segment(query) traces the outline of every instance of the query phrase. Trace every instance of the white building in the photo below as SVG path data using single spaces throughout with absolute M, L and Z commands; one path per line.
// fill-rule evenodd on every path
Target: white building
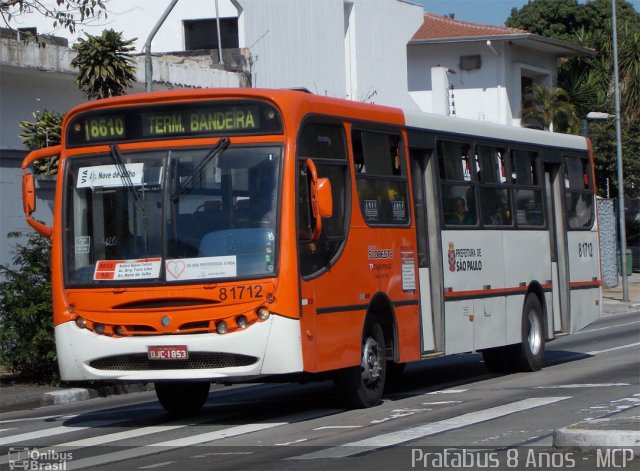
M 527 87 L 532 83 L 549 87 L 556 86 L 558 60 L 562 57 L 581 55 L 593 55 L 595 51 L 567 42 L 539 36 L 520 29 L 476 24 L 426 13 L 422 25 L 414 35 L 407 48 L 409 71 L 409 92 L 421 110 L 426 111 L 519 126 L 522 98 Z

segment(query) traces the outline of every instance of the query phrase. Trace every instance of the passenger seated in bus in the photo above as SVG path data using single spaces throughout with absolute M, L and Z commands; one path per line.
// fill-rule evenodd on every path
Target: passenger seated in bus
M 455 197 L 451 202 L 451 206 L 450 210 L 447 214 L 447 224 L 462 225 L 474 224 L 473 217 L 466 209 L 466 203 L 464 197 Z

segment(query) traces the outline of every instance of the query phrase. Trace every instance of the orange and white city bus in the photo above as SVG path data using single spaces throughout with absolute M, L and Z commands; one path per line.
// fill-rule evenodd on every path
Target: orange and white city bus
M 460 352 L 482 351 L 488 368 L 495 371 L 538 370 L 542 365 L 545 342 L 583 327 L 601 315 L 601 285 L 592 157 L 585 138 L 433 115 L 325 97 L 290 90 L 218 89 L 151 93 L 95 101 L 73 108 L 64 119 L 61 145 L 32 152 L 23 161 L 23 198 L 28 224 L 52 239 L 52 275 L 56 345 L 62 380 L 154 381 L 159 400 L 169 412 L 192 412 L 205 403 L 211 382 L 230 382 L 297 373 L 330 373 L 353 407 L 367 407 L 379 403 L 389 368 L 398 371 L 405 363 Z M 34 219 L 35 189 L 32 162 L 54 155 L 61 156 L 52 228 Z

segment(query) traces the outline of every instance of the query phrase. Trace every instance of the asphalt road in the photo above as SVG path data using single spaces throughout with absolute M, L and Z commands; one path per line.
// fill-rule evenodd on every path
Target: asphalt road
M 0 415 L 0 469 L 38 469 L 171 470 L 328 470 L 461 469 L 598 469 L 619 464 L 638 466 L 638 462 L 626 463 L 624 454 L 593 455 L 552 448 L 552 431 L 583 420 L 615 416 L 619 413 L 640 415 L 640 312 L 603 318 L 575 335 L 557 339 L 547 345 L 544 370 L 536 373 L 505 375 L 487 374 L 480 355 L 457 355 L 408 365 L 404 374 L 386 394 L 383 405 L 365 410 L 347 410 L 340 407 L 331 383 L 212 386 L 208 402 L 198 416 L 177 420 L 170 418 L 156 402 L 154 393 L 138 393 Z

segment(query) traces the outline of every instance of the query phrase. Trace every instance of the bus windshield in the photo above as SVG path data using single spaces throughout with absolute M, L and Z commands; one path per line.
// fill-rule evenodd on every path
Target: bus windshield
M 65 280 L 67 286 L 124 285 L 151 283 L 196 283 L 212 280 L 271 276 L 275 274 L 276 225 L 281 153 L 281 146 L 238 146 L 225 148 L 226 144 L 217 148 L 180 149 L 145 151 L 126 151 L 113 147 L 110 155 L 100 154 L 71 157 L 67 160 L 64 215 L 65 224 L 64 239 Z

